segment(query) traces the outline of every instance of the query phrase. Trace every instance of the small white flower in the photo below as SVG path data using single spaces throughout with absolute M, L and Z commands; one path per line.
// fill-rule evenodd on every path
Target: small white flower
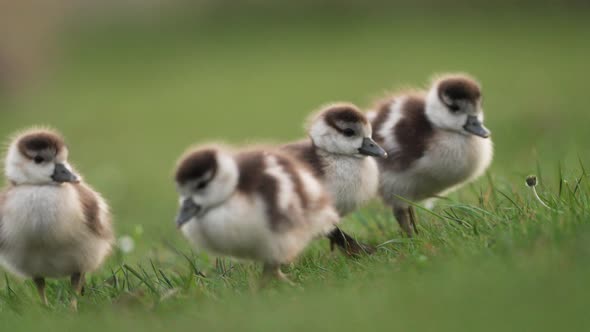
M 133 251 L 135 247 L 135 244 L 133 238 L 129 236 L 125 235 L 126 236 L 122 236 L 118 239 L 117 244 L 118 248 L 124 253 L 127 254 Z

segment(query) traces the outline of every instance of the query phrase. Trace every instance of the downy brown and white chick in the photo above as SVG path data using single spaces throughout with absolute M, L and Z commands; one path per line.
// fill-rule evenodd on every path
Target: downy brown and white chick
M 308 128 L 309 139 L 286 145 L 282 149 L 306 164 L 313 169 L 316 176 L 321 179 L 331 196 L 337 211 L 343 216 L 361 207 L 377 195 L 378 185 L 378 167 L 376 161 L 371 157 L 386 158 L 387 154 L 372 138 L 372 129 L 371 125 L 365 116 L 355 105 L 347 103 L 336 103 L 325 106 L 317 113 L 312 116 Z M 357 242 L 354 238 L 336 227 L 328 236 L 332 247 L 336 245 L 349 255 L 354 255 L 373 250 L 368 246 Z
M 176 221 L 184 236 L 196 247 L 218 255 L 258 261 L 264 263 L 263 278 L 275 277 L 287 281 L 280 269 L 280 265 L 292 262 L 314 237 L 326 234 L 338 223 L 339 217 L 322 185 L 307 168 L 293 159 L 278 152 L 262 149 L 245 150 L 235 153 L 221 146 L 205 146 L 189 150 L 179 161 L 175 177 L 181 205 Z
M 45 278 L 55 278 L 70 277 L 73 289 L 77 294 L 81 293 L 86 273 L 96 270 L 100 266 L 111 251 L 113 236 L 108 206 L 101 196 L 87 185 L 68 163 L 68 150 L 61 135 L 53 130 L 41 129 L 31 129 L 16 136 L 9 146 L 5 161 L 5 175 L 9 184 L 0 192 L 0 263 L 8 270 L 18 275 L 33 278 L 43 303 L 47 304 L 47 298 L 45 294 Z M 77 303 L 75 298 L 71 305 L 75 307 Z
M 483 126 L 484 116 L 482 106 L 482 97 L 479 83 L 469 76 L 461 74 L 449 74 L 435 79 L 427 92 L 420 91 L 396 94 L 378 105 L 374 114 L 368 115 L 372 120 L 375 140 L 388 152 L 389 158 L 379 160 L 380 174 L 380 194 L 384 202 L 391 206 L 394 214 L 403 231 L 410 236 L 417 231 L 413 208 L 398 196 L 410 201 L 419 202 L 447 194 L 482 175 L 491 163 L 493 154 L 493 148 L 489 130 Z

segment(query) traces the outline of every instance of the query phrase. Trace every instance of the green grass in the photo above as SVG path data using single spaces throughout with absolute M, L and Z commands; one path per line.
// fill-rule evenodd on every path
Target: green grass
M 0 281 L 0 330 L 62 329 L 215 330 L 429 330 L 583 330 L 590 323 L 585 313 L 590 272 L 590 185 L 584 167 L 590 170 L 589 130 L 586 106 L 590 27 L 587 12 L 474 12 L 452 13 L 394 11 L 377 15 L 257 17 L 232 17 L 137 28 L 122 25 L 105 30 L 84 30 L 69 39 L 60 68 L 40 92 L 0 110 L 0 135 L 6 137 L 15 130 L 35 124 L 48 124 L 60 129 L 67 137 L 73 161 L 89 182 L 108 198 L 113 208 L 118 234 L 134 236 L 137 246 L 133 254 L 115 254 L 101 270 L 88 278 L 87 294 L 81 299 L 79 316 L 70 315 L 67 306 L 70 295 L 66 281 L 49 282 L 50 309 L 40 306 L 32 283 L 7 276 Z M 487 126 L 493 130 L 496 158 L 487 176 L 441 201 L 433 212 L 419 211 L 421 235 L 411 240 L 401 238 L 392 215 L 378 202 L 346 218 L 344 228 L 380 248 L 376 255 L 351 261 L 329 251 L 327 241 L 318 241 L 287 271 L 300 286 L 295 288 L 277 284 L 260 291 L 257 286 L 260 269 L 253 264 L 237 264 L 226 260 L 218 268 L 206 254 L 194 254 L 172 224 L 177 202 L 171 175 L 175 160 L 190 143 L 219 140 L 240 144 L 263 141 L 283 142 L 303 136 L 302 124 L 308 113 L 325 102 L 345 99 L 365 106 L 387 89 L 424 85 L 432 72 L 465 71 L 477 76 L 483 83 Z M 523 181 L 530 172 L 540 176 L 539 194 L 560 212 L 551 212 L 536 202 Z

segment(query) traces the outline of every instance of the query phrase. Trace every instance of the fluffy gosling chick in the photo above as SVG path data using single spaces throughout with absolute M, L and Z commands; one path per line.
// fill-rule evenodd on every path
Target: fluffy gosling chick
M 372 139 L 372 129 L 371 125 L 363 113 L 354 105 L 346 103 L 336 103 L 324 107 L 318 113 L 313 115 L 309 124 L 308 132 L 310 139 L 286 145 L 282 149 L 305 163 L 314 170 L 315 175 L 320 178 L 330 194 L 338 212 L 342 216 L 354 211 L 376 196 L 378 188 L 378 167 L 376 162 L 371 156 L 382 158 L 387 157 L 387 153 Z M 332 248 L 336 245 L 348 254 L 354 255 L 373 250 L 368 246 L 359 243 L 340 229 L 336 228 L 328 235 Z
M 380 172 L 380 194 L 383 200 L 393 208 L 393 212 L 404 232 L 411 237 L 416 230 L 414 210 L 405 202 L 395 197 L 400 196 L 408 200 L 417 202 L 447 194 L 483 174 L 492 161 L 493 150 L 489 130 L 484 127 L 480 84 L 470 77 L 465 75 L 446 75 L 434 80 L 429 91 L 400 94 L 391 97 L 377 107 L 377 113 L 372 116 L 375 140 L 384 147 L 390 158 L 379 160 Z
M 264 263 L 263 278 L 275 277 L 287 281 L 279 266 L 293 261 L 315 236 L 326 234 L 338 223 L 339 218 L 321 184 L 309 170 L 292 159 L 279 153 L 255 149 L 233 153 L 221 147 L 201 147 L 189 151 L 179 161 L 175 177 L 181 205 L 176 221 L 184 236 L 198 248 L 219 255 L 258 261 Z
M 5 161 L 5 176 L 10 184 L 0 192 L 0 263 L 8 270 L 18 275 L 33 278 L 43 303 L 48 304 L 45 292 L 45 277 L 58 278 L 69 276 L 74 290 L 77 294 L 81 293 L 86 273 L 98 268 L 110 252 L 113 241 L 109 210 L 107 204 L 101 196 L 84 183 L 79 175 L 75 174 L 68 162 L 68 150 L 61 135 L 54 131 L 43 129 L 32 129 L 19 135 L 11 142 Z M 76 307 L 75 298 L 71 306 Z

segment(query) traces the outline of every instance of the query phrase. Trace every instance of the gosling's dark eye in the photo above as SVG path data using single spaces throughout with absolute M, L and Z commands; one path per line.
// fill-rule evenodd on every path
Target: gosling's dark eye
M 347 128 L 343 130 L 343 134 L 347 137 L 351 137 L 355 135 L 355 131 L 354 130 L 350 128 Z
M 40 164 L 44 162 L 44 158 L 40 156 L 35 156 L 34 159 L 33 159 L 36 164 Z
M 451 104 L 450 106 L 449 104 L 449 109 L 453 112 L 457 112 L 461 109 L 460 108 L 459 106 L 455 104 Z
M 204 189 L 207 185 L 207 182 L 204 181 L 199 183 L 195 186 L 195 189 L 200 190 Z

